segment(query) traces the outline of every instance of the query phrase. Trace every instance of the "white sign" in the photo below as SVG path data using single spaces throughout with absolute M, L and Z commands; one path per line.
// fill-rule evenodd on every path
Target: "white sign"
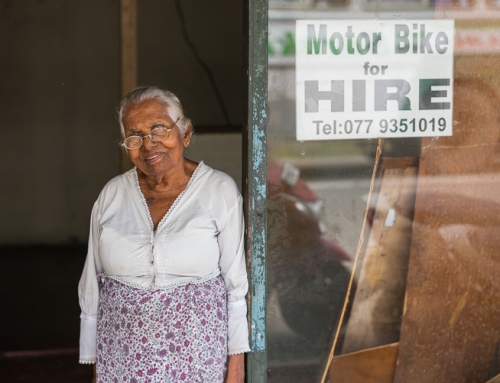
M 393 137 L 452 136 L 453 59 L 454 21 L 448 20 L 297 20 L 296 25 L 296 90 L 297 140 L 321 140 Z

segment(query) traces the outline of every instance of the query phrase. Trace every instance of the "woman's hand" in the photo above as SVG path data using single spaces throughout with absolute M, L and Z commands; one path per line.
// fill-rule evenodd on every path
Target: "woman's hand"
M 237 355 L 232 355 L 228 357 L 228 364 L 226 376 L 224 383 L 244 383 L 245 372 L 244 365 L 244 354 L 235 354 Z

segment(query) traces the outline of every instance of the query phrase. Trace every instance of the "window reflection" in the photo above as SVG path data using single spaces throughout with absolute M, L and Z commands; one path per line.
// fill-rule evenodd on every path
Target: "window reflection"
M 268 382 L 321 382 L 325 372 L 327 381 L 356 383 L 366 381 L 357 374 L 381 374 L 373 381 L 402 383 L 437 382 L 485 382 L 492 377 L 496 346 L 500 339 L 500 330 L 495 321 L 499 314 L 500 287 L 497 276 L 500 220 L 498 175 L 500 163 L 500 66 L 500 2 L 496 0 L 376 1 L 344 1 L 270 1 L 268 154 L 269 162 L 268 237 Z M 295 20 L 309 18 L 435 18 L 455 18 L 455 56 L 454 137 L 387 139 L 383 145 L 383 157 L 370 195 L 371 177 L 375 162 L 377 140 L 301 142 L 295 140 Z M 384 231 L 385 235 L 399 238 L 398 246 L 407 252 L 387 262 L 373 261 L 369 268 L 369 247 L 390 221 L 391 213 L 395 218 L 392 231 Z M 332 367 L 325 370 L 342 311 L 345 318 L 339 330 Z M 348 307 L 343 305 L 355 257 L 359 256 Z M 376 279 L 374 270 L 392 265 L 392 276 Z M 362 232 L 368 195 L 372 200 L 366 220 L 366 231 Z M 383 353 L 387 364 L 372 362 Z M 355 356 L 362 361 L 348 365 Z M 380 366 L 389 367 L 383 374 Z M 360 236 L 363 245 L 358 252 Z

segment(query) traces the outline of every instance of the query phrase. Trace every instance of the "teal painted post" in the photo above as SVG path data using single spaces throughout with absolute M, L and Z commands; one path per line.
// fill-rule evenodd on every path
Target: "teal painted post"
M 265 383 L 267 378 L 266 325 L 266 270 L 267 188 L 267 139 L 266 135 L 267 119 L 267 112 L 268 74 L 267 70 L 268 30 L 268 0 L 246 0 L 245 28 L 247 36 L 246 84 L 248 98 L 245 106 L 247 111 L 247 122 L 243 140 L 244 144 L 245 188 L 245 212 L 247 225 L 246 250 L 249 275 L 249 292 L 250 342 L 253 353 L 247 354 L 247 383 Z

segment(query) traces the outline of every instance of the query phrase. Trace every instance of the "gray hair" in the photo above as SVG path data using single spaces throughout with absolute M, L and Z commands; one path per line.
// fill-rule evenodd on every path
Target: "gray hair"
M 123 118 L 130 107 L 138 103 L 149 100 L 154 100 L 159 102 L 165 104 L 166 110 L 171 119 L 175 121 L 179 119 L 176 125 L 184 135 L 187 131 L 191 120 L 184 115 L 183 108 L 177 96 L 172 92 L 153 86 L 142 86 L 134 89 L 125 96 L 121 102 L 119 108 L 119 121 L 122 138 L 125 138 L 125 128 L 123 122 Z

